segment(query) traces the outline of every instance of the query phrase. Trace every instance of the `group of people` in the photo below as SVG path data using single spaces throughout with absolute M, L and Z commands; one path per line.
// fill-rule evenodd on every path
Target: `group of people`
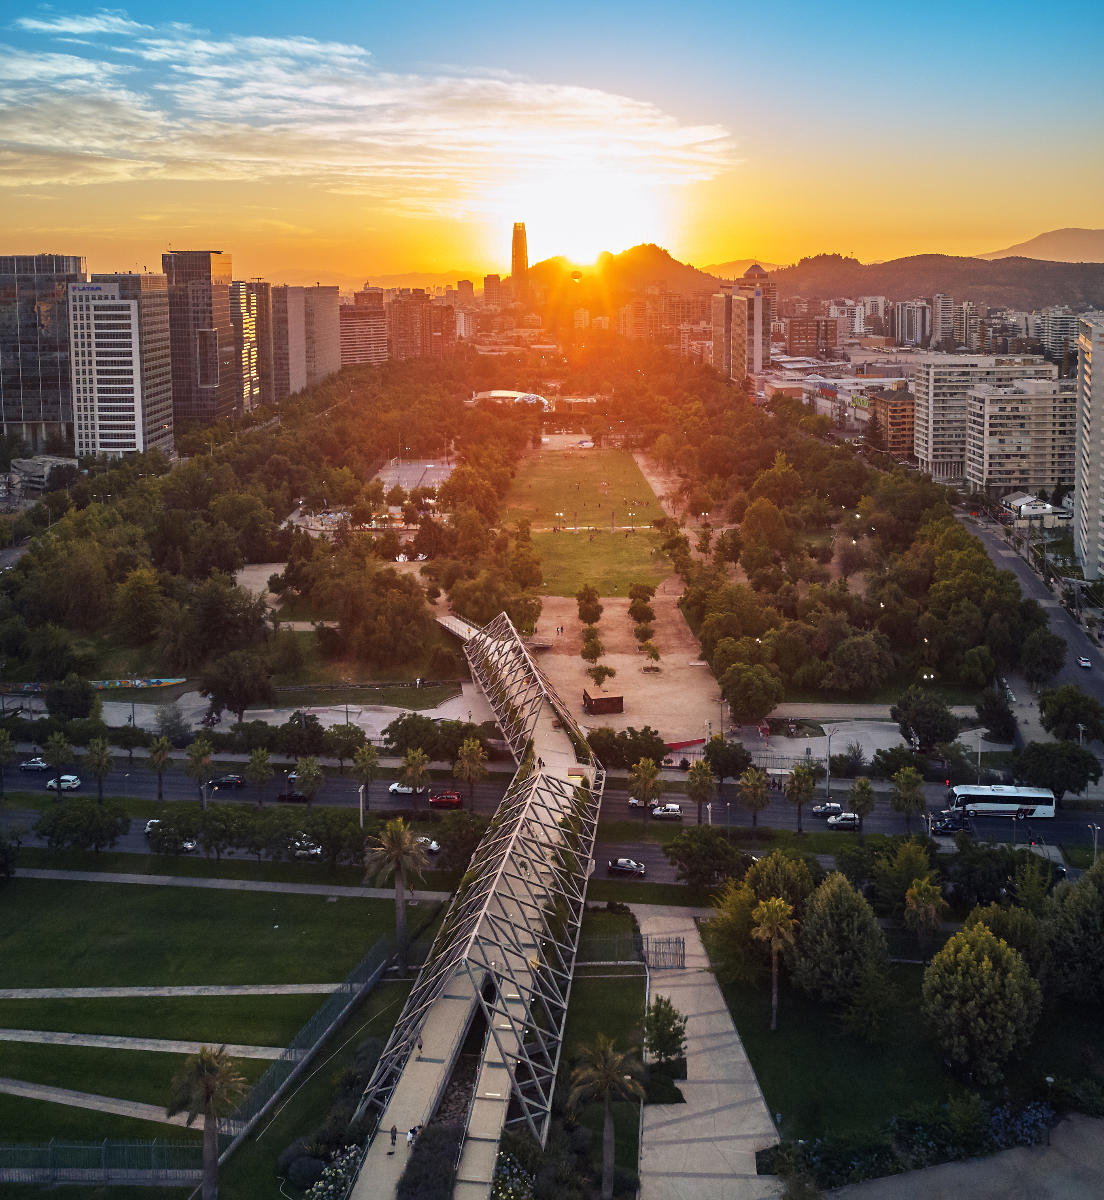
M 408 1150 L 412 1147 L 422 1128 L 422 1125 L 415 1125 L 408 1130 L 406 1136 L 406 1142 Z M 391 1146 L 395 1147 L 397 1143 L 398 1131 L 396 1124 L 391 1126 L 390 1133 Z

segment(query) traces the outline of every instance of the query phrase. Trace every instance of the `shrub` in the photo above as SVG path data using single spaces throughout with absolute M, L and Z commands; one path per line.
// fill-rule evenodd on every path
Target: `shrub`
M 287 1179 L 294 1186 L 304 1190 L 310 1187 L 319 1180 L 322 1175 L 326 1165 L 322 1159 L 305 1155 L 301 1155 L 291 1161 L 287 1168 Z
M 424 1128 L 418 1135 L 396 1190 L 396 1200 L 451 1200 L 455 1174 L 454 1165 L 463 1137 L 463 1130 L 456 1126 L 432 1125 Z

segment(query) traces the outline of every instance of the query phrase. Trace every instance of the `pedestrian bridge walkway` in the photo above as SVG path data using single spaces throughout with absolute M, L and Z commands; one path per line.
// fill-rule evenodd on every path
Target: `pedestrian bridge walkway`
M 376 1127 L 351 1195 L 356 1200 L 393 1196 L 406 1159 L 405 1131 L 430 1122 L 446 1092 L 461 1048 L 469 1035 L 482 1048 L 464 1124 L 454 1196 L 457 1200 L 483 1200 L 490 1195 L 499 1138 L 504 1128 L 527 1128 L 542 1143 L 547 1133 L 605 772 L 569 713 L 534 662 L 504 613 L 482 630 L 451 616 L 440 622 L 464 639 L 465 654 L 500 723 L 518 769 L 464 877 L 361 1102 L 357 1115 L 375 1115 Z M 393 1125 L 404 1135 L 393 1150 L 388 1133 Z

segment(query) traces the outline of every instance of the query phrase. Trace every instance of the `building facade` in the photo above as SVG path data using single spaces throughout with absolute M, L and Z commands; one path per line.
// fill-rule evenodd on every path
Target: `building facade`
M 721 291 L 711 297 L 712 351 L 712 365 L 727 378 L 741 383 L 747 378 L 747 335 L 748 323 L 746 298 L 734 291 L 731 285 L 721 284 Z
M 365 289 L 361 292 L 354 293 L 354 305 L 341 305 L 339 314 L 340 324 L 341 366 L 379 364 L 387 360 L 388 351 L 387 321 L 382 289 Z
M 162 255 L 162 266 L 168 282 L 173 385 L 174 422 L 197 421 L 208 423 L 231 416 L 239 410 L 242 386 L 240 368 L 236 358 L 234 329 L 231 320 L 232 257 L 220 251 L 171 251 Z
M 1079 322 L 1078 363 L 1076 382 L 1077 424 L 1076 473 L 1074 499 L 1074 547 L 1085 578 L 1095 580 L 1104 577 L 1104 312 L 1082 314 Z
M 1054 307 L 1043 310 L 1039 317 L 1039 332 L 1046 355 L 1054 361 L 1060 363 L 1065 357 L 1070 359 L 1079 352 L 1080 316 L 1067 307 Z
M 273 381 L 274 399 L 276 403 L 303 390 L 307 383 L 305 333 L 305 309 L 304 288 L 300 286 L 274 285 L 271 290 L 272 307 Z
M 339 288 L 335 285 L 317 285 L 304 288 L 304 339 L 307 382 L 308 386 L 318 383 L 339 371 L 341 366 L 339 299 Z
M 483 302 L 486 307 L 501 307 L 503 297 L 501 279 L 498 274 L 489 274 L 484 277 L 483 286 Z
M 932 348 L 950 351 L 955 348 L 954 333 L 954 302 L 950 295 L 938 293 L 931 298 L 931 316 L 930 343 Z
M 998 497 L 1020 490 L 1033 491 L 1074 484 L 1076 456 L 1077 398 L 1073 380 L 1027 379 L 1011 383 L 979 385 L 970 389 L 967 401 L 966 481 L 976 489 Z
M 799 357 L 814 357 L 827 352 L 836 347 L 838 326 L 836 317 L 810 316 L 796 316 L 785 319 L 782 323 L 787 355 Z
M 893 308 L 895 341 L 899 345 L 927 346 L 931 337 L 931 307 L 925 300 L 897 301 Z
M 872 389 L 869 395 L 871 433 L 887 452 L 899 458 L 911 458 L 913 454 L 914 440 L 915 396 L 906 387 Z
M 511 255 L 511 280 L 515 300 L 524 301 L 528 294 L 528 261 L 526 228 L 524 222 L 516 222 L 513 227 Z
M 273 353 L 271 297 L 271 284 L 261 281 L 233 281 L 231 288 L 231 320 L 235 335 L 235 357 L 240 375 L 240 411 L 249 412 L 260 405 L 273 403 Z
M 69 285 L 84 282 L 87 276 L 84 258 L 57 254 L 0 255 L 0 427 L 5 436 L 18 437 L 40 450 L 50 436 L 68 440 L 73 421 L 68 305 Z
M 173 447 L 173 408 L 168 286 L 164 274 L 94 274 L 89 283 L 72 283 L 69 289 L 69 322 L 72 363 L 72 398 L 76 454 L 117 456 L 156 449 L 169 453 Z
M 967 420 L 967 398 L 971 389 L 984 383 L 1003 384 L 1025 379 L 1056 379 L 1058 368 L 1036 356 L 1006 357 L 931 354 L 917 357 L 913 382 L 915 405 L 914 453 L 920 468 L 939 482 L 964 479 L 965 475 Z
M 423 293 L 416 293 L 408 297 L 393 300 L 387 307 L 388 337 L 390 356 L 397 359 L 409 359 L 423 357 L 443 357 L 453 353 L 456 341 L 456 312 L 450 304 L 435 303 Z

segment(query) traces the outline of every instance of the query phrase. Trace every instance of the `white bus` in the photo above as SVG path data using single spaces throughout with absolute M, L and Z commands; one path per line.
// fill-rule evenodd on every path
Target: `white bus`
M 1047 789 L 998 785 L 963 784 L 948 789 L 946 799 L 948 807 L 953 810 L 965 810 L 971 815 L 1034 818 L 1053 818 L 1055 814 L 1055 798 L 1053 792 Z

